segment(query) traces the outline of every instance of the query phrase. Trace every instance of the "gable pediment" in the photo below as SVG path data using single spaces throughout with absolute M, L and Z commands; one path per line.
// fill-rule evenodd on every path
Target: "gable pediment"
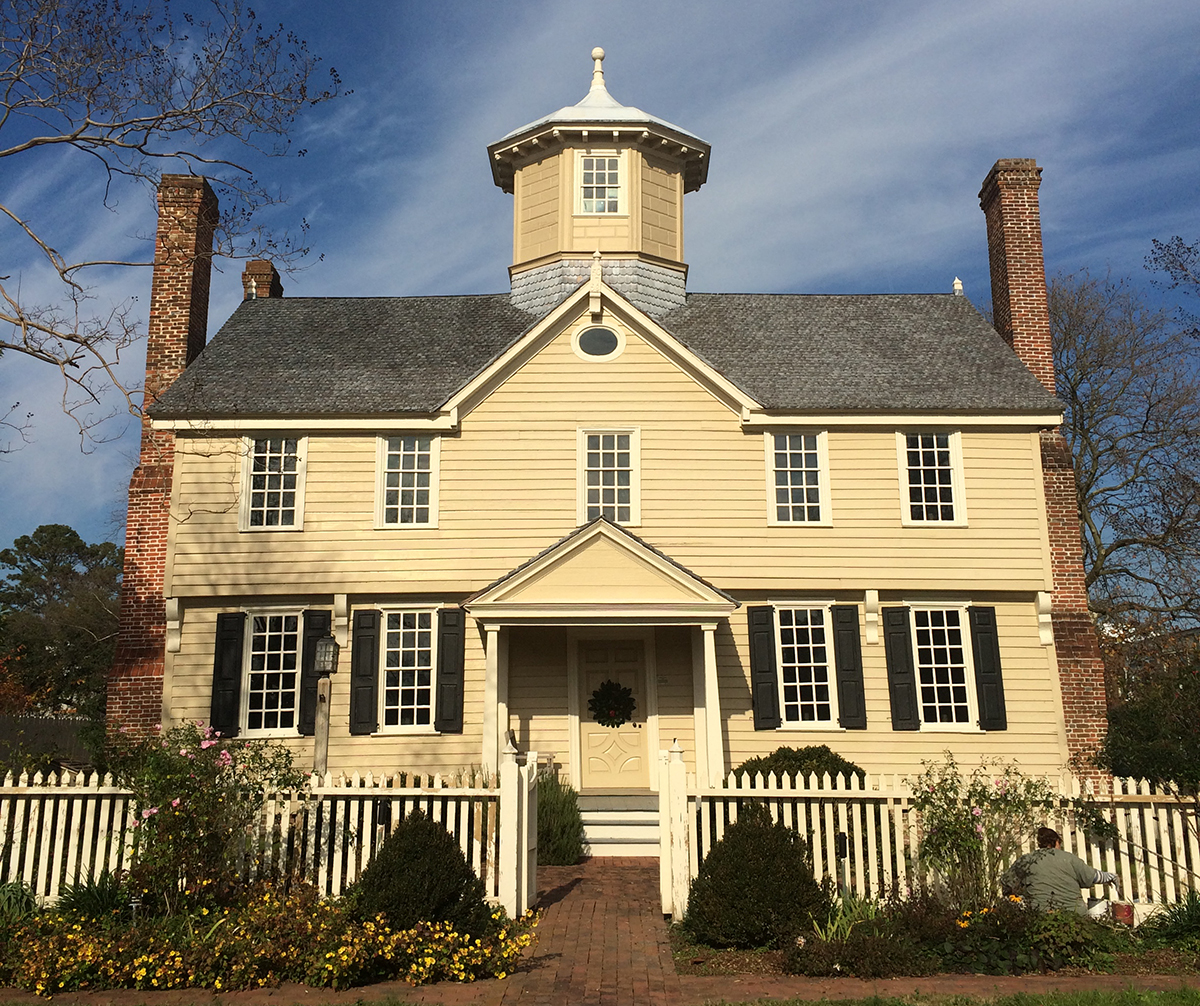
M 564 538 L 530 561 L 465 601 L 465 608 L 480 621 L 570 621 L 603 619 L 688 622 L 725 617 L 739 605 L 735 600 L 628 532 L 600 518 Z

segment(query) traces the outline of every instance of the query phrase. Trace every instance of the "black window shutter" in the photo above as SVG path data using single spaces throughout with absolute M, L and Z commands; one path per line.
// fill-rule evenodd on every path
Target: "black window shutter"
M 245 614 L 241 612 L 217 614 L 210 716 L 210 727 L 227 737 L 234 737 L 239 733 L 240 700 Z
M 753 606 L 747 608 L 751 669 L 752 700 L 755 730 L 777 729 L 781 724 L 776 657 L 774 610 L 772 606 Z
M 831 607 L 838 702 L 839 724 L 846 729 L 865 729 L 867 725 L 865 706 L 858 610 L 856 605 Z
M 917 698 L 918 694 L 912 650 L 908 607 L 883 608 L 881 614 L 884 625 L 885 647 L 893 730 L 920 730 L 920 721 Z
M 379 670 L 380 611 L 372 610 L 354 611 L 350 690 L 350 734 L 355 735 L 368 735 L 375 732 L 378 722 L 377 689 Z
M 331 635 L 331 613 L 327 611 L 309 610 L 303 613 L 303 641 L 300 684 L 298 728 L 301 735 L 311 735 L 315 733 L 315 718 L 317 702 L 317 685 L 318 677 L 315 667 L 315 644 L 318 639 Z
M 443 608 L 438 611 L 438 658 L 436 690 L 435 730 L 444 733 L 463 733 L 463 680 L 465 649 L 465 612 L 460 608 Z
M 979 724 L 982 730 L 1006 730 L 1007 724 L 998 636 L 994 607 L 973 607 L 968 608 L 979 712 Z

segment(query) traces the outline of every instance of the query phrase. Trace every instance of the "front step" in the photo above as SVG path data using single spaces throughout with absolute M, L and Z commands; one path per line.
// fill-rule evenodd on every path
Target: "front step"
M 580 795 L 578 799 L 584 826 L 584 835 L 592 856 L 627 856 L 658 857 L 659 851 L 658 797 L 654 794 L 628 794 Z

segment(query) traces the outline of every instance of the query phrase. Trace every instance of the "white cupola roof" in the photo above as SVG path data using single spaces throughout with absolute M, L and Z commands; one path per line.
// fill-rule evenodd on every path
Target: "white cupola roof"
M 632 106 L 623 105 L 608 93 L 603 71 L 604 49 L 597 47 L 590 52 L 594 65 L 590 89 L 580 102 L 563 108 L 510 132 L 488 148 L 496 185 L 511 193 L 513 160 L 549 143 L 563 138 L 563 134 L 589 142 L 600 142 L 609 138 L 631 142 L 638 140 L 664 147 L 663 151 L 688 162 L 685 174 L 685 191 L 697 190 L 706 180 L 710 144 L 689 131 Z

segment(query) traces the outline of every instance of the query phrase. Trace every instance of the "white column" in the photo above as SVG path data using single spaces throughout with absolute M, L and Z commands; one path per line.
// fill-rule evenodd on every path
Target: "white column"
M 509 721 L 508 704 L 509 670 L 508 658 L 509 650 L 509 634 L 502 626 L 497 636 L 497 679 L 496 712 L 497 749 L 502 751 L 508 740 Z M 489 635 L 489 648 L 490 650 L 492 641 Z
M 484 701 L 482 719 L 482 754 L 481 761 L 485 772 L 493 773 L 497 771 L 500 747 L 498 740 L 497 714 L 499 672 L 499 626 L 486 625 Z
M 693 705 L 695 760 L 696 778 L 706 785 L 710 780 L 708 766 L 708 737 L 707 730 L 704 637 L 700 626 L 694 626 L 691 631 L 691 639 L 693 682 Z
M 718 677 L 715 641 L 716 625 L 702 625 L 705 686 L 705 707 L 706 731 L 708 747 L 708 767 L 710 785 L 717 786 L 725 773 L 725 761 L 721 729 L 722 723 L 718 683 Z

